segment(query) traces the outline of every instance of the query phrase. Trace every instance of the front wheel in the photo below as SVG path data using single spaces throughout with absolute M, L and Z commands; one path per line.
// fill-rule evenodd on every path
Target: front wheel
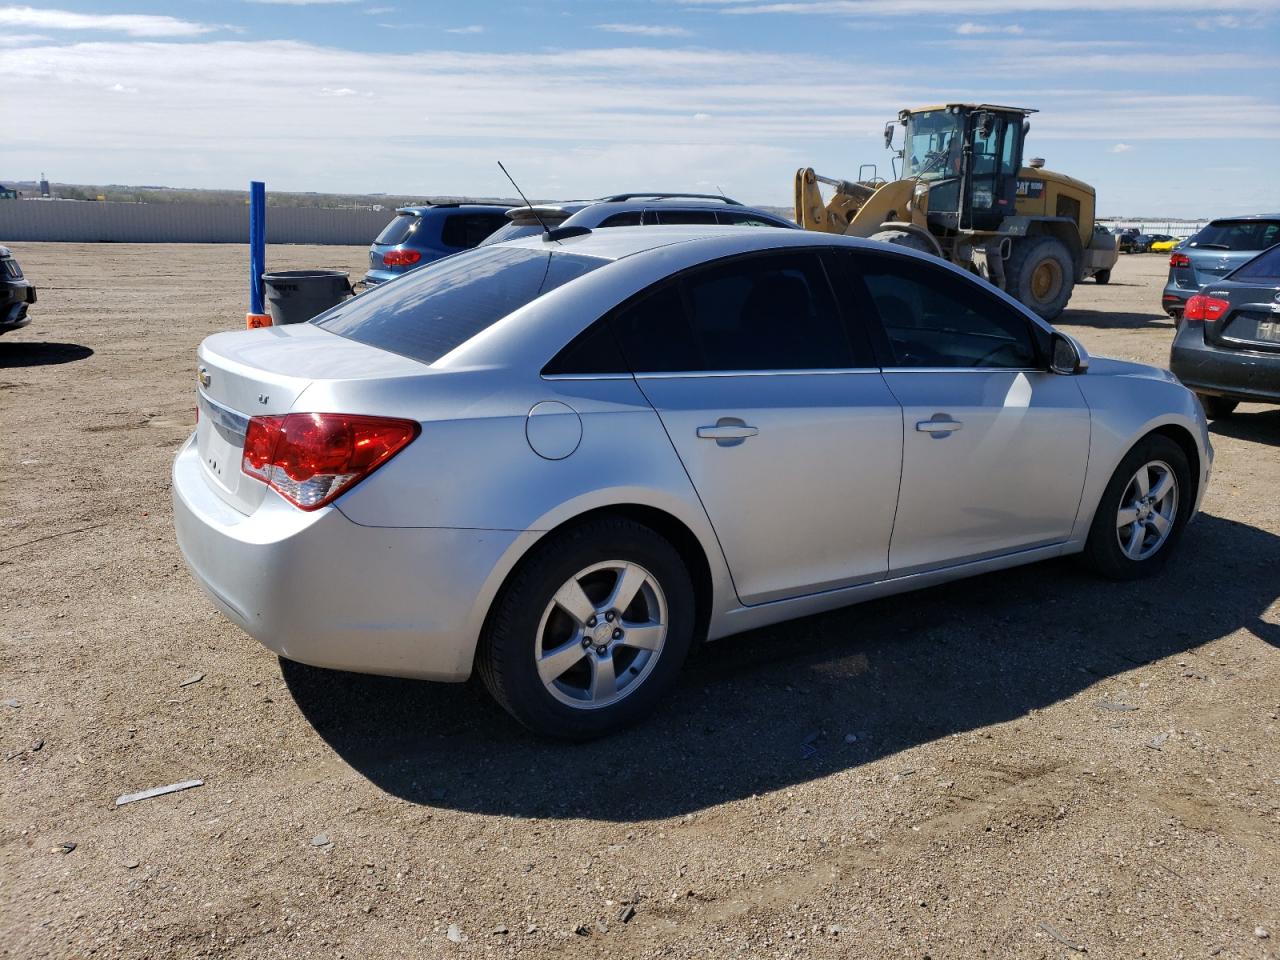
M 689 573 L 676 549 L 655 531 L 625 518 L 605 516 L 551 535 L 537 545 L 495 602 L 478 653 L 478 668 L 484 683 L 499 704 L 527 727 L 542 735 L 580 741 L 603 735 L 642 718 L 674 685 L 692 641 L 694 626 L 694 593 Z
M 1193 497 L 1190 469 L 1186 455 L 1178 444 L 1163 435 L 1151 435 L 1139 442 L 1120 463 L 1102 495 L 1090 531 L 1083 556 L 1085 562 L 1104 577 L 1120 580 L 1138 579 L 1155 574 L 1163 568 L 1176 545 L 1192 509 Z
M 1094 279 L 1097 284 L 1107 285 L 1111 278 L 1111 269 L 1098 270 L 1094 275 Z
M 1014 242 L 1012 252 L 1005 266 L 1006 292 L 1047 321 L 1052 321 L 1064 310 L 1073 290 L 1075 274 L 1075 266 L 1070 252 L 1062 242 L 1053 236 L 1019 238 Z

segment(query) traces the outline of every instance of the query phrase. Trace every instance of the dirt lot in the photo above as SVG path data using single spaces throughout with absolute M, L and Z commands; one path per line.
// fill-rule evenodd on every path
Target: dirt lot
M 537 742 L 474 689 L 338 674 L 281 663 L 215 613 L 189 579 L 171 535 L 168 464 L 193 422 L 194 348 L 204 335 L 243 324 L 246 252 L 242 247 L 19 244 L 14 251 L 40 290 L 31 327 L 0 339 L 0 555 L 3 669 L 0 679 L 0 957 L 450 957 L 457 956 L 760 957 L 1274 957 L 1280 941 L 1280 411 L 1250 406 L 1213 428 L 1218 461 L 1203 510 L 1165 576 L 1132 586 L 1098 582 L 1065 561 L 1037 565 L 760 631 L 701 651 L 659 718 L 630 733 L 584 747 Z M 1156 309 L 1165 258 L 1124 257 L 1110 286 L 1082 285 L 1062 325 L 1096 352 L 1163 364 L 1172 326 Z M 269 251 L 270 265 L 362 268 L 363 249 L 288 247 Z M 192 778 L 204 786 L 115 809 L 117 795 Z

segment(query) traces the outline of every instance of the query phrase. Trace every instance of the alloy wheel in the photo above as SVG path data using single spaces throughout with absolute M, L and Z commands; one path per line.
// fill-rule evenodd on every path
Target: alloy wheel
M 657 663 L 668 635 L 667 601 L 659 583 L 651 573 L 632 561 L 612 560 L 591 565 L 566 580 L 549 602 L 539 623 L 535 652 L 537 672 L 547 690 L 560 702 L 577 709 L 598 709 L 615 703 L 640 687 Z
M 1171 467 L 1163 461 L 1151 461 L 1139 468 L 1130 480 L 1121 497 L 1116 519 L 1117 536 L 1121 550 L 1130 560 L 1141 561 L 1153 556 L 1165 543 L 1174 528 L 1179 502 L 1179 493 L 1177 479 Z

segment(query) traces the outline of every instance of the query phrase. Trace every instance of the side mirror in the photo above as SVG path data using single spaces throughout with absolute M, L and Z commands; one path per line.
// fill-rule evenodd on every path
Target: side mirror
M 1087 353 L 1081 344 L 1073 338 L 1056 331 L 1052 334 L 1051 349 L 1050 372 L 1062 375 L 1073 375 L 1085 373 L 1088 369 L 1089 361 Z
M 884 143 L 886 149 L 892 149 L 895 123 L 891 121 L 886 124 L 884 130 Z

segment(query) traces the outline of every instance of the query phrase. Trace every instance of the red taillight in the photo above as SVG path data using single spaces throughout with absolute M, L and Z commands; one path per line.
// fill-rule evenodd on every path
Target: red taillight
M 383 264 L 386 266 L 409 266 L 418 263 L 422 257 L 419 251 L 411 249 L 395 249 L 387 252 L 383 256 Z
M 1180 253 L 1172 253 L 1169 264 L 1171 268 L 1189 268 L 1191 264 L 1188 255 Z
M 1200 294 L 1192 296 L 1187 302 L 1184 309 L 1183 318 L 1189 321 L 1217 321 L 1229 310 L 1231 305 L 1229 301 Z
M 295 505 L 305 510 L 314 510 L 326 504 L 367 476 L 401 450 L 419 434 L 419 424 L 408 420 L 328 413 L 294 413 L 285 415 L 254 417 L 249 422 L 242 458 L 242 472 L 266 483 Z

